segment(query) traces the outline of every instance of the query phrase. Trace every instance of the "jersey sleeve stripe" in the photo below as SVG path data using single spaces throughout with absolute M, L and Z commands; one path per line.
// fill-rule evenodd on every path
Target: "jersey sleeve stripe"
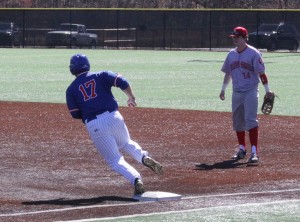
M 71 113 L 72 112 L 79 111 L 79 109 L 73 109 L 68 111 Z
M 122 76 L 118 74 L 117 75 L 114 81 L 114 86 L 117 87 L 117 79 Z

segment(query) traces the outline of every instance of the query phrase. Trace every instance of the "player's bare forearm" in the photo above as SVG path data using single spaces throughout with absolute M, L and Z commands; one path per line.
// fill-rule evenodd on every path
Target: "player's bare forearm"
M 224 77 L 222 88 L 220 93 L 219 97 L 221 100 L 225 100 L 225 91 L 230 82 L 231 78 L 230 74 L 228 73 L 226 73 Z
M 133 93 L 133 91 L 130 85 L 125 89 L 122 91 L 127 95 L 129 99 L 135 99 L 135 97 Z
M 137 106 L 136 102 L 135 101 L 135 97 L 133 93 L 133 91 L 130 85 L 125 89 L 122 91 L 128 96 L 128 100 L 127 103 L 129 107 L 133 107 Z

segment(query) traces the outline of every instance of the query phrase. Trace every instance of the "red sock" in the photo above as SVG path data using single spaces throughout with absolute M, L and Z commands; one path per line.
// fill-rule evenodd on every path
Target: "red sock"
M 249 137 L 251 145 L 251 147 L 254 146 L 256 147 L 256 151 L 258 154 L 258 127 L 256 127 L 249 130 Z
M 246 147 L 245 136 L 245 131 L 239 131 L 241 132 L 236 131 L 236 133 L 238 140 L 239 145 L 244 145 L 242 146 Z

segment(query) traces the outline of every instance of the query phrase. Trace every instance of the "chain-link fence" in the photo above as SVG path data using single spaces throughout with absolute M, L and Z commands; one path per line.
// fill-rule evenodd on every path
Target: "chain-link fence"
M 97 34 L 96 43 L 96 48 L 141 48 L 164 49 L 175 49 L 179 48 L 188 49 L 193 49 L 204 48 L 209 50 L 214 49 L 232 47 L 232 42 L 228 35 L 235 26 L 243 26 L 247 28 L 249 32 L 259 33 L 258 28 L 262 24 L 278 24 L 283 22 L 292 24 L 296 30 L 300 30 L 300 10 L 187 10 L 162 10 L 140 9 L 126 9 L 122 10 L 114 9 L 0 9 L 0 22 L 13 22 L 20 28 L 15 30 L 15 35 L 20 34 L 20 43 L 21 47 L 50 47 L 49 42 L 47 42 L 47 33 L 55 30 L 58 25 L 62 23 L 79 24 L 85 25 L 88 33 Z M 77 33 L 68 34 L 68 42 L 59 46 L 73 47 L 72 38 L 76 38 Z M 64 30 L 67 36 L 69 30 Z M 56 46 L 54 43 L 51 47 Z

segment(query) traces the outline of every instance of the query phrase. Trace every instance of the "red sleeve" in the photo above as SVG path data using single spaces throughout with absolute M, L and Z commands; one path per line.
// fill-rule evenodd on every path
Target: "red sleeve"
M 267 84 L 268 82 L 268 78 L 266 74 L 265 73 L 261 73 L 263 74 L 260 74 L 260 78 L 263 85 Z

